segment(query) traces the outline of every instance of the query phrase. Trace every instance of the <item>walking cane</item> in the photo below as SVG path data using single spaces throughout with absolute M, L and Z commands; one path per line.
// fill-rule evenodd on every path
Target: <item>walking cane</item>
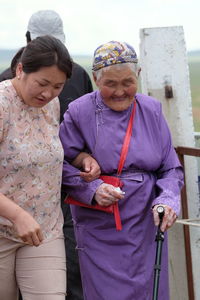
M 164 208 L 163 206 L 159 206 L 158 205 L 157 210 L 159 217 L 160 220 L 155 240 L 157 242 L 156 255 L 155 263 L 154 268 L 154 277 L 153 296 L 153 300 L 158 300 L 158 296 L 159 280 L 161 268 L 161 258 L 162 248 L 162 244 L 164 240 L 164 234 L 160 229 L 161 223 L 162 225 L 162 221 L 164 214 Z

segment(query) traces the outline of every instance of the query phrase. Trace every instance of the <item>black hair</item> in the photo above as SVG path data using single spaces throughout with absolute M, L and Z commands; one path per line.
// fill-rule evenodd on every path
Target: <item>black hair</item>
M 15 77 L 16 75 L 16 69 L 17 65 L 19 62 L 22 54 L 25 47 L 22 47 L 15 55 L 12 60 L 11 63 L 11 68 L 12 76 Z
M 29 31 L 27 31 L 26 34 L 25 33 L 27 43 L 31 42 L 31 36 Z
M 21 48 L 14 57 L 11 63 L 11 68 L 13 73 L 15 73 L 16 67 L 19 62 L 21 62 L 23 71 L 28 74 L 33 72 L 37 72 L 40 68 L 45 67 L 56 65 L 58 68 L 60 70 L 66 74 L 67 79 L 71 77 L 72 69 L 72 60 L 67 49 L 63 43 L 59 40 L 51 36 L 46 35 L 46 36 L 37 37 L 37 38 L 28 43 L 26 47 Z

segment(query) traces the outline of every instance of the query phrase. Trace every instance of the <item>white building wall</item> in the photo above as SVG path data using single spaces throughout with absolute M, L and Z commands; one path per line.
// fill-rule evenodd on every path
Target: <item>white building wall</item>
M 189 73 L 186 48 L 184 37 L 183 26 L 177 26 L 173 27 L 149 28 L 144 28 L 140 30 L 141 41 L 140 48 L 141 82 L 142 93 L 150 95 L 158 99 L 162 103 L 163 111 L 171 131 L 174 146 L 180 146 L 195 147 L 194 132 L 192 113 L 192 105 L 190 88 Z M 187 280 L 186 275 L 185 256 L 183 232 L 182 224 L 175 224 L 173 228 L 169 231 L 169 243 L 170 247 L 169 252 L 170 286 L 171 300 L 188 300 Z M 192 157 L 186 157 L 186 180 L 189 214 L 189 218 L 196 218 L 199 210 L 199 205 L 197 181 L 197 160 Z M 200 300 L 200 287 L 199 283 L 200 277 L 200 229 L 194 227 L 190 229 L 193 266 L 195 297 L 196 300 Z M 167 89 L 173 93 L 172 98 L 166 98 L 165 90 Z

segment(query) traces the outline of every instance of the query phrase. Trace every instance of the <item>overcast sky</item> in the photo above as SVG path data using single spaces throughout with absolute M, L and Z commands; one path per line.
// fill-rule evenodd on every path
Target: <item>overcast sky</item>
M 92 54 L 96 47 L 105 42 L 112 40 L 124 41 L 130 43 L 138 53 L 140 39 L 139 32 L 140 28 L 175 26 L 183 26 L 185 37 L 187 50 L 193 50 L 200 49 L 200 0 L 30 0 L 0 0 L 0 48 L 11 49 L 19 48 L 25 44 L 25 34 L 30 16 L 35 12 L 42 9 L 52 9 L 59 13 L 63 20 L 66 37 L 66 44 L 71 54 Z

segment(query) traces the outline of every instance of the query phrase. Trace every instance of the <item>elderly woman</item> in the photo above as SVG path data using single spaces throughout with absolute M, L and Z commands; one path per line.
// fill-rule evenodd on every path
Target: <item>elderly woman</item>
M 65 159 L 63 173 L 63 182 L 69 195 L 81 202 L 87 204 L 98 204 L 105 207 L 117 202 L 123 229 L 117 232 L 115 225 L 115 220 L 110 213 L 74 205 L 71 206 L 74 223 L 80 262 L 85 300 L 131 300 L 135 299 L 144 300 L 152 299 L 154 263 L 155 259 L 155 234 L 159 219 L 156 210 L 157 205 L 162 204 L 165 208 L 165 214 L 161 228 L 162 232 L 172 226 L 180 210 L 180 190 L 183 184 L 183 171 L 173 147 L 169 130 L 161 110 L 161 103 L 151 97 L 137 93 L 139 69 L 137 64 L 138 60 L 134 49 L 126 43 L 112 41 L 97 48 L 94 54 L 93 71 L 94 80 L 99 90 L 81 97 L 70 104 L 60 128 L 60 136 L 64 149 Z M 89 182 L 84 181 L 79 175 L 79 170 L 70 165 L 74 158 L 84 149 L 93 156 L 100 166 L 102 174 L 110 176 L 118 176 L 123 184 L 122 190 L 123 194 L 115 190 L 112 185 L 104 182 L 99 178 Z M 160 299 L 169 300 L 167 264 L 167 242 L 165 238 L 163 253 L 161 280 L 159 289 Z M 122 147 L 132 111 L 134 112 L 129 146 L 121 174 L 119 175 L 118 168 Z

